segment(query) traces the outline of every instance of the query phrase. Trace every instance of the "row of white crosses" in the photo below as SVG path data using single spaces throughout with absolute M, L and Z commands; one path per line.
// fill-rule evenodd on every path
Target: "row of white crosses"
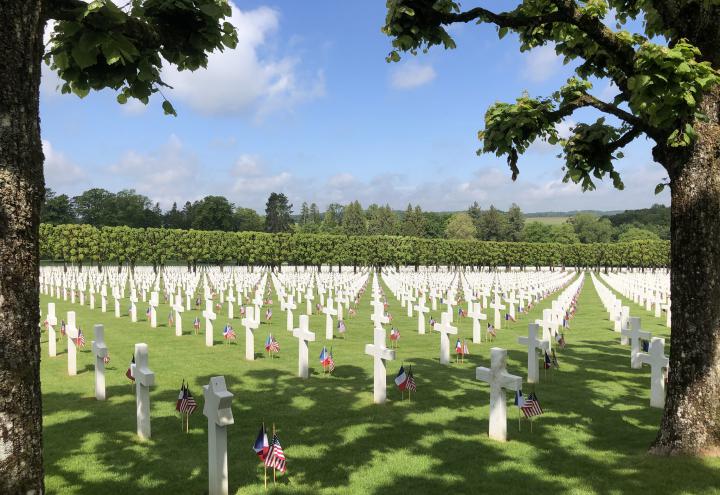
M 619 318 L 621 338 L 621 345 L 630 344 L 630 365 L 632 369 L 640 369 L 644 363 L 651 367 L 651 394 L 650 403 L 651 407 L 663 408 L 665 403 L 665 371 L 669 366 L 669 361 L 664 350 L 665 342 L 664 338 L 652 337 L 651 333 L 641 329 L 641 318 L 629 316 L 629 307 L 623 306 Z M 614 309 L 617 305 L 613 298 L 617 299 L 607 287 L 593 275 L 591 275 L 594 286 L 606 308 L 611 304 Z M 648 353 L 641 352 L 641 340 L 650 341 Z
M 602 280 L 625 297 L 639 305 L 644 306 L 646 311 L 651 312 L 657 318 L 661 318 L 664 310 L 666 314 L 665 320 L 667 328 L 671 326 L 671 303 L 669 281 L 669 272 L 664 270 L 657 272 L 650 272 L 644 273 L 633 271 L 616 272 L 604 274 L 599 274 Z

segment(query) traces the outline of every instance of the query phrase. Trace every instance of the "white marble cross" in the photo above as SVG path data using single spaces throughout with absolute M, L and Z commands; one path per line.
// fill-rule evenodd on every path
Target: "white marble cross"
M 57 354 L 56 349 L 56 334 L 55 327 L 57 324 L 57 317 L 55 313 L 55 303 L 48 303 L 48 310 L 46 319 L 47 323 L 48 331 L 48 339 L 49 337 L 48 346 L 49 356 L 54 358 Z
M 177 337 L 182 336 L 182 314 L 185 309 L 182 304 L 182 298 L 180 295 L 176 295 L 175 299 L 175 303 L 173 304 L 172 309 L 175 313 L 175 333 Z
M 150 298 L 149 304 L 150 308 L 150 322 L 151 328 L 157 328 L 157 308 L 159 305 L 159 296 L 157 292 L 152 292 Z
M 298 339 L 299 354 L 298 361 L 298 376 L 302 378 L 308 378 L 309 374 L 308 372 L 309 354 L 308 342 L 315 342 L 315 333 L 309 330 L 309 315 L 301 315 L 299 318 L 299 328 L 293 329 L 293 336 Z
M 129 301 L 130 299 L 130 317 L 132 322 L 136 322 L 138 321 L 137 314 L 137 305 L 138 299 L 136 294 L 134 290 L 132 292 L 131 290 Z
M 255 306 L 247 306 L 245 316 L 241 321 L 241 325 L 245 326 L 246 346 L 246 359 L 251 361 L 255 359 L 254 346 L 254 332 L 259 326 L 259 319 L 255 318 Z
M 395 351 L 387 348 L 385 344 L 386 334 L 384 328 L 374 328 L 374 344 L 366 344 L 364 352 L 374 358 L 374 403 L 381 404 L 386 401 L 386 365 L 385 361 L 395 359 Z
M 312 315 L 312 309 L 313 311 L 312 303 L 313 299 L 314 301 L 314 296 L 312 288 L 309 287 L 305 295 L 306 301 L 306 315 Z
M 628 326 L 630 315 L 630 308 L 627 306 L 622 306 L 621 311 L 615 323 L 615 332 L 621 333 L 621 344 L 626 346 L 629 342 L 627 337 L 622 335 L 622 330 L 626 329 Z
M 430 310 L 426 304 L 426 300 L 424 296 L 420 298 L 420 299 L 417 305 L 414 306 L 414 308 L 418 314 L 418 334 L 423 335 L 425 334 L 425 314 L 429 312 Z
M 228 495 L 228 463 L 227 426 L 234 424 L 234 419 L 231 407 L 233 396 L 227 389 L 224 376 L 211 377 L 208 385 L 203 386 L 204 402 L 203 413 L 208 419 L 208 455 L 209 495 Z
M 630 317 L 628 327 L 622 330 L 620 334 L 629 339 L 631 347 L 631 368 L 638 369 L 642 367 L 642 363 L 639 361 L 638 356 L 641 351 L 640 339 L 649 340 L 652 337 L 651 333 L 643 330 L 641 330 L 641 319 L 638 317 Z
M 491 366 L 489 369 L 485 367 L 480 367 L 476 368 L 476 379 L 490 384 L 490 406 L 489 429 L 489 437 L 495 440 L 503 442 L 507 440 L 507 401 L 504 389 L 516 391 L 521 389 L 522 383 L 522 378 L 518 376 L 507 373 L 506 369 L 507 355 L 507 350 L 500 348 L 491 348 Z
M 327 302 L 323 309 L 323 312 L 326 316 L 326 322 L 325 331 L 327 340 L 332 340 L 334 328 L 333 323 L 333 316 L 338 314 L 337 310 L 334 307 L 334 303 L 332 297 L 328 297 Z
M 121 298 L 119 289 L 116 287 L 113 288 L 114 308 L 115 316 L 116 318 L 120 318 L 121 314 L 120 301 Z
M 496 330 L 501 329 L 502 320 L 500 311 L 505 309 L 505 305 L 502 305 L 496 292 L 494 302 L 489 305 L 494 311 L 494 326 Z
M 105 383 L 105 365 L 104 358 L 108 356 L 108 350 L 104 338 L 104 325 L 100 324 L 96 324 L 94 327 L 94 340 L 92 342 L 92 350 L 95 357 L 95 394 L 97 400 L 105 400 L 106 396 Z
M 638 358 L 640 363 L 649 365 L 651 368 L 651 398 L 650 403 L 651 407 L 659 408 L 663 408 L 665 403 L 665 388 L 664 369 L 668 368 L 669 364 L 669 359 L 665 356 L 664 351 L 665 340 L 663 338 L 653 337 L 650 344 L 648 353 L 639 353 Z
M 282 309 L 287 311 L 287 315 L 286 320 L 287 330 L 291 332 L 293 331 L 294 323 L 294 319 L 293 310 L 297 308 L 297 306 L 294 302 L 294 296 L 291 294 L 287 296 L 287 300 L 282 305 Z
M 441 322 L 435 324 L 434 329 L 440 333 L 440 364 L 447 365 L 450 363 L 450 346 L 449 335 L 456 335 L 458 331 L 457 327 L 450 325 L 450 320 L 449 315 L 446 311 L 441 314 Z
M 536 320 L 535 323 L 542 327 L 542 340 L 547 340 L 549 345 L 548 352 L 552 351 L 552 344 L 554 337 L 554 332 L 555 326 L 552 320 L 552 309 L 544 309 L 543 312 L 543 320 Z
M 148 367 L 148 346 L 144 343 L 135 344 L 135 365 L 133 375 L 135 379 L 136 389 L 136 405 L 137 427 L 137 435 L 142 439 L 149 439 L 151 435 L 150 406 L 150 399 L 149 388 L 154 385 L 155 379 L 155 374 Z
M 544 339 L 538 339 L 537 337 L 539 326 L 532 322 L 528 327 L 528 337 L 518 337 L 518 343 L 527 347 L 528 379 L 527 378 L 528 383 L 539 383 L 539 365 L 538 363 L 537 348 L 548 352 L 549 348 L 549 341 Z
M 78 337 L 78 330 L 76 326 L 76 315 L 74 311 L 71 311 L 67 313 L 68 320 L 66 326 L 67 347 L 68 357 L 68 375 L 73 376 L 77 375 L 77 351 L 76 340 Z
M 212 347 L 214 342 L 213 327 L 213 320 L 215 320 L 217 316 L 213 309 L 213 301 L 210 299 L 206 299 L 206 309 L 202 312 L 202 316 L 205 318 L 205 334 L 206 346 Z
M 414 306 L 413 305 L 416 299 L 411 292 L 409 292 L 406 297 L 407 307 L 407 317 L 412 319 Z M 421 314 L 421 318 L 422 320 L 422 316 Z
M 481 343 L 482 339 L 481 334 L 482 336 L 480 320 L 487 320 L 487 315 L 482 312 L 482 307 L 480 302 L 472 302 L 472 309 L 467 315 L 472 319 L 473 323 L 472 336 L 473 334 L 473 343 Z
M 389 318 L 385 315 L 384 310 L 384 305 L 381 301 L 377 301 L 373 303 L 374 311 L 370 318 L 374 323 L 374 328 L 382 328 L 382 325 L 389 323 Z
M 505 298 L 505 301 L 508 305 L 508 313 L 512 319 L 515 319 L 516 315 L 516 305 L 519 301 L 515 298 L 515 294 L 514 292 L 509 295 L 509 297 Z
M 104 313 L 107 311 L 107 286 L 103 285 L 101 289 L 101 312 Z
M 234 303 L 236 299 L 231 289 L 227 297 L 228 307 L 228 319 L 232 320 L 234 317 Z

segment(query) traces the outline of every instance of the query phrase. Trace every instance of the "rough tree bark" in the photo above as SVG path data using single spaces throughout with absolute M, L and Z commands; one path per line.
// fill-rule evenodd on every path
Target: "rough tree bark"
M 38 242 L 41 206 L 44 194 L 43 163 L 39 116 L 39 90 L 44 24 L 41 13 L 41 0 L 3 0 L 0 4 L 0 111 L 0 494 L 39 494 L 43 492 L 42 436 L 42 415 L 39 368 L 40 362 L 39 323 L 39 253 Z
M 671 186 L 671 265 L 672 323 L 669 378 L 665 408 L 660 431 L 650 451 L 659 454 L 720 455 L 720 88 L 716 88 L 702 99 L 702 110 L 709 118 L 709 122 L 694 122 L 699 137 L 689 153 L 655 147 L 655 159 L 668 168 Z

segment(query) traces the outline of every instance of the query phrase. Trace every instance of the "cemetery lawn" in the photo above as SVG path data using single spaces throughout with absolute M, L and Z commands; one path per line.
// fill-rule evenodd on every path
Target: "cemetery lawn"
M 256 362 L 244 360 L 244 332 L 238 317 L 232 321 L 239 343 L 224 344 L 221 337 L 228 310 L 217 311 L 214 348 L 204 346 L 204 334 L 193 335 L 192 320 L 200 311 L 183 313 L 184 336 L 177 338 L 167 325 L 168 305 L 160 305 L 157 330 L 144 321 L 146 305 L 138 304 L 139 323 L 130 323 L 127 299 L 122 304 L 122 318 L 115 319 L 109 297 L 107 314 L 95 310 L 42 296 L 43 315 L 49 301 L 56 301 L 58 321 L 73 309 L 88 344 L 78 355 L 78 377 L 67 377 L 66 343 L 59 339 L 57 358 L 47 358 L 47 332 L 42 332 L 42 377 L 46 487 L 48 494 L 201 494 L 207 492 L 207 420 L 202 414 L 202 388 L 211 376 L 224 375 L 233 397 L 234 425 L 228 428 L 230 493 L 263 494 L 263 470 L 252 448 L 261 422 L 276 426 L 288 461 L 288 469 L 267 492 L 311 494 L 457 493 L 600 493 L 699 494 L 720 493 L 720 459 L 658 458 L 645 454 L 658 429 L 661 411 L 649 408 L 649 368 L 631 370 L 628 347 L 622 347 L 588 276 L 580 297 L 577 315 L 566 334 L 567 349 L 558 351 L 560 370 L 541 371 L 541 383 L 534 388 L 546 414 L 518 429 L 518 411 L 508 393 L 508 444 L 488 440 L 489 385 L 475 380 L 476 366 L 489 366 L 489 350 L 493 345 L 508 349 L 508 372 L 526 377 L 526 356 L 516 338 L 527 333 L 527 322 L 539 317 L 553 297 L 500 331 L 494 343 L 471 344 L 471 319 L 456 322 L 471 351 L 464 364 L 439 365 L 439 334 L 417 335 L 417 317 L 409 318 L 386 288 L 395 325 L 401 332 L 397 361 L 388 364 L 388 403 L 380 406 L 372 404 L 372 359 L 364 353 L 364 345 L 372 341 L 370 289 L 361 300 L 358 317 L 347 318 L 347 334 L 330 342 L 337 367 L 333 376 L 324 376 L 317 358 L 324 343 L 325 315 L 310 318 L 318 340 L 310 344 L 311 378 L 297 379 L 297 342 L 285 328 L 286 317 L 275 300 L 273 321 L 256 331 Z M 135 436 L 135 393 L 125 374 L 136 342 L 149 344 L 149 365 L 156 375 L 156 384 L 151 390 L 152 440 L 142 442 Z M 92 341 L 94 323 L 103 323 L 111 360 L 106 369 L 107 402 L 95 401 Z M 175 402 L 182 379 L 187 379 L 200 407 L 190 419 L 190 434 L 183 433 Z M 401 363 L 413 366 L 418 389 L 411 401 L 402 401 L 392 381 Z M 642 317 L 642 327 L 657 336 L 670 337 L 663 321 L 631 303 L 631 315 Z M 262 344 L 271 331 L 281 344 L 280 358 L 267 359 Z M 295 312 L 295 319 L 306 308 L 304 299 Z M 439 319 L 439 310 L 429 313 Z

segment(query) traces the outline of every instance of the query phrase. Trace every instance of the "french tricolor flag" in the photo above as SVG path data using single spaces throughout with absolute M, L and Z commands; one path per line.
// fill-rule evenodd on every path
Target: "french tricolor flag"
M 267 434 L 263 423 L 261 427 L 256 440 L 253 448 L 259 457 L 261 461 L 264 461 L 268 453 L 269 449 L 269 444 Z
M 401 364 L 401 367 L 395 379 L 395 382 L 398 387 L 402 392 L 406 389 L 407 381 L 407 376 L 403 366 Z

